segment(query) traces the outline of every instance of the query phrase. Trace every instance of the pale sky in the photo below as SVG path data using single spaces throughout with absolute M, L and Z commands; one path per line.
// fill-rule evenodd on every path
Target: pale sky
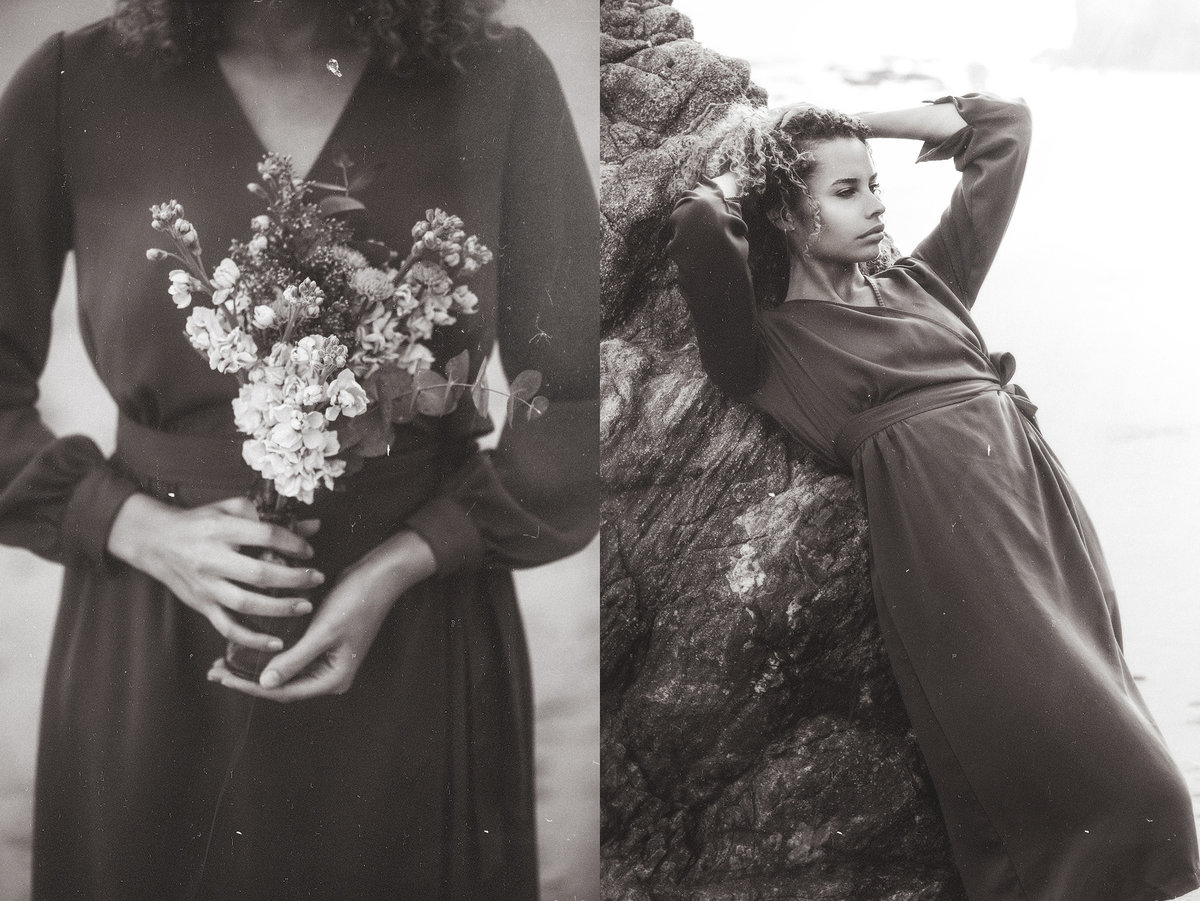
M 983 3 L 976 0 L 844 0 L 709 0 L 674 0 L 674 6 L 693 20 L 697 40 L 726 55 L 767 60 L 794 56 L 810 62 L 837 62 L 850 64 L 887 55 L 955 61 L 1001 62 L 1023 60 L 1047 48 L 1067 46 L 1074 27 L 1074 0 L 1010 0 Z

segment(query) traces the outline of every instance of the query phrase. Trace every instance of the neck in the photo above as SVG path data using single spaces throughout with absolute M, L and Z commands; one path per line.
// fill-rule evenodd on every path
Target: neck
M 787 297 L 793 299 L 827 300 L 850 304 L 855 303 L 867 286 L 867 282 L 856 263 L 844 263 L 815 259 L 808 255 L 792 254 Z
M 335 46 L 338 36 L 331 33 L 328 21 L 327 4 L 316 0 L 230 0 L 224 4 L 225 48 L 233 52 L 251 52 L 268 56 L 282 61 L 327 50 Z

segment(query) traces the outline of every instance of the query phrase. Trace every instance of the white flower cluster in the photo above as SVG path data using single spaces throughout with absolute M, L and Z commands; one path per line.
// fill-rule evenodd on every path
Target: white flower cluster
M 412 251 L 399 263 L 373 266 L 364 253 L 350 246 L 352 233 L 305 199 L 310 186 L 296 177 L 289 158 L 269 154 L 258 167 L 262 183 L 247 187 L 268 204 L 269 213 L 253 217 L 249 242 L 235 244 L 210 275 L 202 260 L 199 236 L 175 200 L 151 207 L 152 228 L 174 241 L 175 253 L 151 247 L 149 261 L 177 260 L 182 266 L 169 272 L 169 294 L 178 309 L 192 307 L 184 329 L 190 342 L 217 372 L 237 374 L 241 388 L 233 404 L 235 425 L 244 434 L 243 457 L 283 497 L 310 503 L 318 486 L 330 488 L 346 469 L 334 423 L 368 411 L 367 383 L 372 391 L 401 390 L 394 379 L 368 380 L 384 367 L 400 368 L 413 375 L 434 365 L 434 356 L 427 344 L 437 330 L 476 310 L 478 300 L 465 283 L 493 255 L 477 238 L 466 234 L 461 218 L 433 208 L 412 229 Z M 211 304 L 192 304 L 196 293 L 210 295 Z
M 233 373 L 248 369 L 256 362 L 258 349 L 253 338 L 239 327 L 229 325 L 222 311 L 209 307 L 196 306 L 192 311 L 185 324 L 186 333 L 193 347 L 207 355 L 210 367 L 218 372 Z
M 335 458 L 340 449 L 336 433 L 328 426 L 340 416 L 354 417 L 367 411 L 367 395 L 347 366 L 347 353 L 336 337 L 310 335 L 293 345 L 277 342 L 268 356 L 249 369 L 246 380 L 233 403 L 235 423 L 238 429 L 251 437 L 243 443 L 243 458 L 255 470 L 274 483 L 279 494 L 311 504 L 315 490 L 320 484 L 332 489 L 334 480 L 345 472 L 345 461 Z
M 411 374 L 431 366 L 435 359 L 424 342 L 431 338 L 436 327 L 455 324 L 459 316 L 476 312 L 478 300 L 465 283 L 456 284 L 456 279 L 467 278 L 492 258 L 491 252 L 474 236 L 466 236 L 461 218 L 433 208 L 412 229 L 414 241 L 409 257 L 399 270 L 382 271 L 368 267 L 359 268 L 352 276 L 351 286 L 366 302 L 355 334 L 359 346 L 352 359 L 355 370 L 365 378 L 384 365 L 403 367 Z

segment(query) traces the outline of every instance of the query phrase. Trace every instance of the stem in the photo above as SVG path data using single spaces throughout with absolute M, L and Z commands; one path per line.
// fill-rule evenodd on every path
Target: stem
M 399 393 L 396 397 L 397 399 L 422 392 L 435 391 L 440 391 L 455 387 L 474 388 L 473 384 L 447 381 L 445 384 L 426 387 L 419 387 Z M 488 393 L 493 393 L 512 398 L 517 402 L 533 410 L 533 405 L 522 397 L 502 390 L 486 387 L 481 389 Z

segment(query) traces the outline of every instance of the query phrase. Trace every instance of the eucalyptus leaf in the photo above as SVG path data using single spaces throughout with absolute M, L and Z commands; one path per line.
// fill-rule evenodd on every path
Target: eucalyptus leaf
M 541 373 L 535 370 L 524 370 L 511 380 L 510 387 L 510 393 L 520 399 L 528 401 L 536 394 L 541 385 L 542 379 Z
M 482 415 L 487 413 L 489 402 L 489 395 L 487 377 L 487 363 L 486 358 L 481 364 L 475 380 L 471 387 L 470 398 L 477 412 Z
M 448 381 L 454 383 L 465 383 L 469 370 L 469 352 L 465 349 L 453 357 L 446 363 L 444 371 Z
M 377 457 L 387 453 L 393 441 L 394 435 L 392 425 L 386 421 L 380 408 L 372 408 L 359 416 L 343 420 L 337 430 L 338 440 L 343 449 L 353 449 L 354 454 L 363 457 Z
M 526 421 L 533 421 L 540 418 L 545 414 L 549 407 L 549 402 L 547 398 L 539 395 L 534 397 L 526 409 Z
M 322 214 L 326 216 L 337 216 L 366 209 L 363 203 L 355 198 L 343 195 L 331 195 L 322 199 L 318 205 Z
M 414 386 L 416 390 L 416 409 L 423 414 L 433 416 L 445 415 L 449 410 L 448 406 L 450 399 L 449 382 L 441 375 L 432 369 L 419 371 L 414 377 Z

